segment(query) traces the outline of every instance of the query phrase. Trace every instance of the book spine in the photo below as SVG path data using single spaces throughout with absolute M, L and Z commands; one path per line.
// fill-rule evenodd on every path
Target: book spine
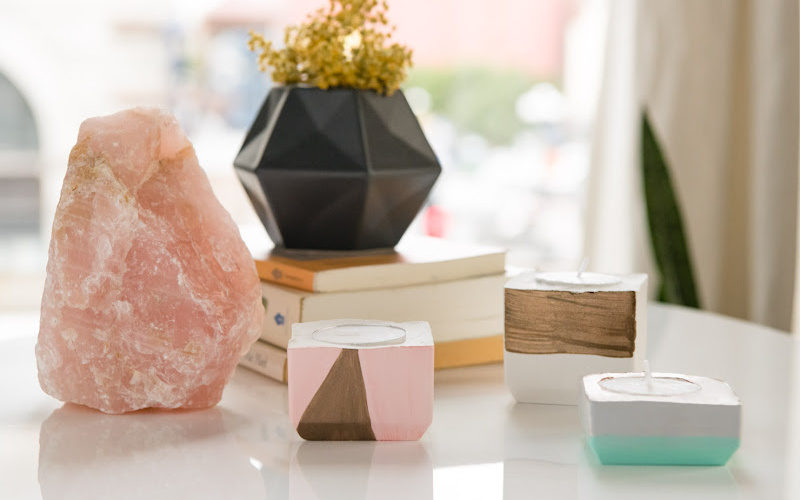
M 435 370 L 503 362 L 503 344 L 502 335 L 480 338 L 436 343 L 434 349 L 434 366 Z M 240 360 L 239 364 L 256 372 L 283 383 L 288 382 L 288 374 L 287 355 L 285 350 L 259 340 L 250 349 Z
M 255 260 L 255 263 L 258 275 L 261 280 L 311 292 L 315 291 L 314 287 L 315 273 L 312 271 L 297 268 L 285 263 L 270 261 Z
M 256 372 L 283 383 L 287 383 L 287 354 L 285 350 L 267 344 L 261 341 L 257 341 L 252 345 L 250 349 L 240 360 L 239 364 Z
M 440 369 L 460 367 L 502 362 L 504 353 L 503 344 L 503 335 L 496 335 L 487 337 L 444 342 L 434 342 L 434 369 Z
M 262 290 L 262 295 L 266 311 L 262 330 L 261 339 L 277 347 L 286 349 L 291 335 L 291 328 L 293 323 L 301 321 L 302 313 L 303 294 L 292 290 L 283 289 L 272 285 L 263 285 Z

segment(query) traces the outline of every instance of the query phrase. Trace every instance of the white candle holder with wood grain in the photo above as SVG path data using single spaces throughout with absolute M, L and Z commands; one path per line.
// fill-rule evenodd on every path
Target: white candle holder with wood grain
M 579 385 L 583 376 L 593 373 L 641 371 L 646 354 L 647 274 L 617 275 L 578 272 L 568 273 L 525 273 L 509 280 L 505 288 L 505 382 L 518 402 L 575 405 L 579 402 Z

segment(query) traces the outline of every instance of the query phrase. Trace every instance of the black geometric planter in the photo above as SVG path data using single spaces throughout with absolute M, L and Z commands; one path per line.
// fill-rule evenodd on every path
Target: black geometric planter
M 439 164 L 401 90 L 387 97 L 368 90 L 314 88 L 290 86 L 271 89 L 234 162 L 238 176 L 268 233 L 276 245 L 296 249 L 353 250 L 394 247 L 422 206 L 441 170 Z

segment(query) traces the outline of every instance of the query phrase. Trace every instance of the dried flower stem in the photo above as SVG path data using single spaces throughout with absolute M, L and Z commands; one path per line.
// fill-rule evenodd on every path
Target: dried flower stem
M 343 87 L 372 90 L 389 95 L 397 90 L 406 77 L 406 72 L 412 63 L 412 52 L 406 47 L 397 43 L 390 43 L 393 26 L 389 26 L 386 14 L 388 7 L 386 0 L 329 0 L 329 6 L 318 10 L 309 15 L 303 25 L 286 27 L 284 37 L 285 47 L 277 50 L 261 35 L 251 32 L 248 47 L 258 54 L 259 69 L 266 72 L 271 69 L 271 77 L 276 83 L 287 84 L 304 83 L 322 88 Z

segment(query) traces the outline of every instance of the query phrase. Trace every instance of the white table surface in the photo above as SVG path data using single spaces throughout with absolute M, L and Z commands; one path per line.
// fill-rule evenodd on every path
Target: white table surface
M 0 499 L 188 498 L 273 499 L 358 498 L 449 499 L 561 499 L 762 498 L 800 498 L 800 373 L 794 369 L 799 344 L 786 334 L 755 325 L 687 309 L 654 305 L 649 308 L 649 356 L 654 369 L 725 378 L 744 401 L 742 446 L 725 467 L 654 467 L 600 466 L 585 446 L 575 406 L 516 405 L 503 383 L 502 366 L 496 365 L 437 372 L 433 424 L 419 443 L 342 443 L 304 442 L 294 433 L 287 416 L 286 388 L 240 367 L 216 409 L 191 412 L 145 412 L 111 417 L 86 408 L 63 404 L 41 393 L 36 378 L 32 332 L 20 332 L 0 345 Z M 19 328 L 24 322 L 0 319 L 3 328 Z

